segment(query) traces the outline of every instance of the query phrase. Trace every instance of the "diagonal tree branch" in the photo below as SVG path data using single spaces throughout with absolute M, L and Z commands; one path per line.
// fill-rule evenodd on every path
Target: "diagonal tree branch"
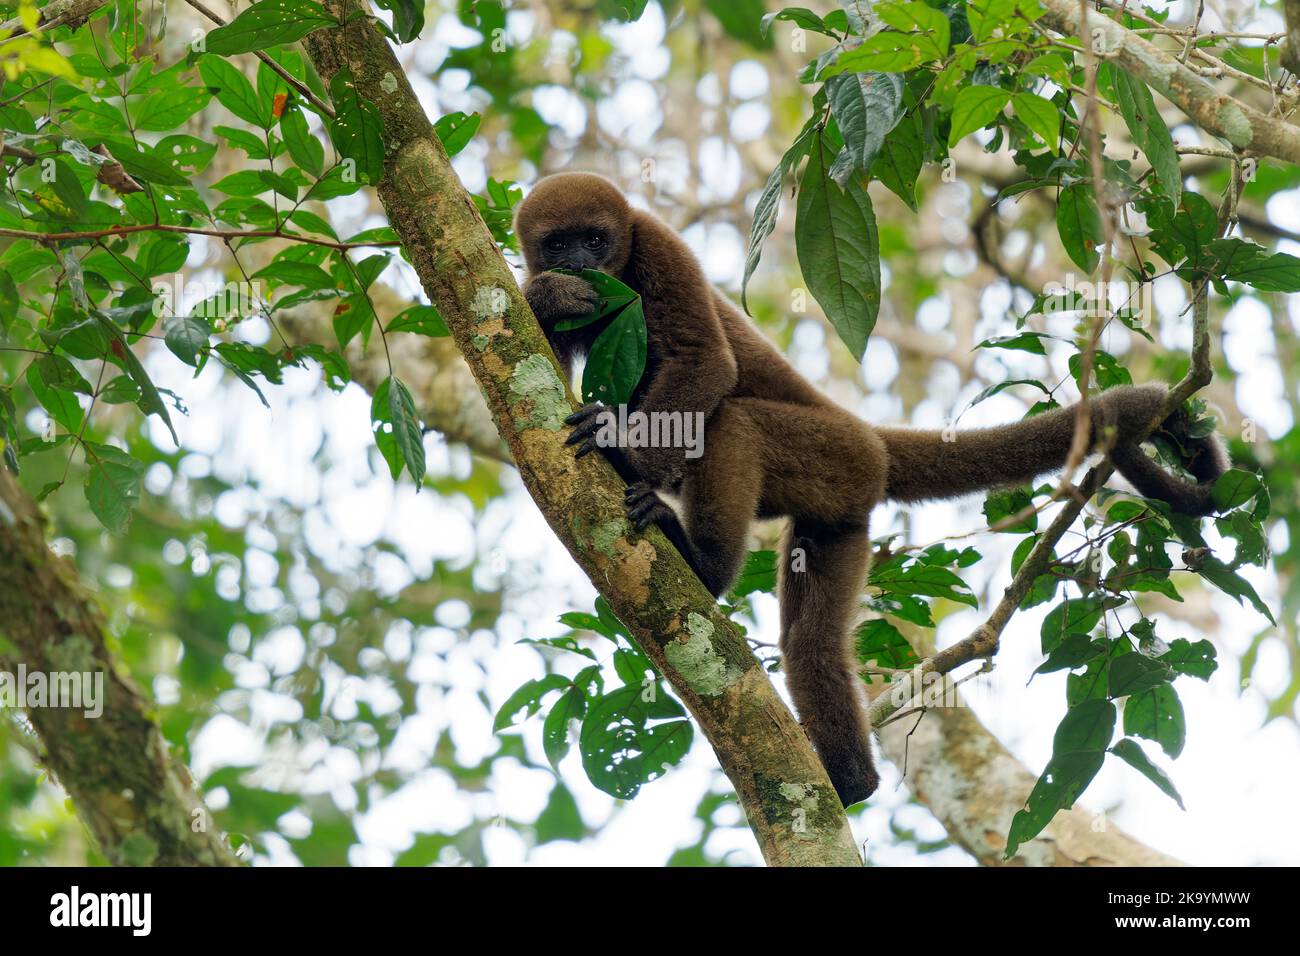
M 222 842 L 185 768 L 173 759 L 143 697 L 119 671 L 107 646 L 108 632 L 100 609 L 80 584 L 70 564 L 49 549 L 39 508 L 5 468 L 0 469 L 0 628 L 0 672 L 50 675 L 97 674 L 102 676 L 101 714 L 89 717 L 83 707 L 29 706 L 25 712 L 44 744 L 43 760 L 72 798 L 77 811 L 107 859 L 115 865 L 236 865 L 236 860 Z
M 661 533 L 634 534 L 624 514 L 621 484 L 607 463 L 573 458 L 563 421 L 574 406 L 553 354 L 479 213 L 457 178 L 392 49 L 368 19 L 358 17 L 342 27 L 318 31 L 303 40 L 310 59 L 326 83 L 343 70 L 351 72 L 359 98 L 376 106 L 384 126 L 385 172 L 377 191 L 427 294 L 440 311 L 485 396 L 501 437 L 506 441 L 527 488 L 555 532 L 673 686 L 704 731 L 736 789 L 766 861 L 782 865 L 859 865 L 861 861 L 840 803 L 808 741 L 741 636 Z M 327 7 L 342 21 L 368 9 L 353 0 L 331 0 Z
M 1239 149 L 1300 164 L 1300 128 L 1281 119 L 1267 115 L 1216 89 L 1214 85 L 1168 53 L 1078 0 L 1043 0 L 1044 13 L 1041 22 L 1051 29 L 1093 45 L 1116 65 L 1148 84 L 1184 111 L 1192 121 L 1205 130 L 1224 139 Z M 1292 8 L 1298 0 L 1287 0 Z M 1293 34 L 1296 25 L 1289 21 Z

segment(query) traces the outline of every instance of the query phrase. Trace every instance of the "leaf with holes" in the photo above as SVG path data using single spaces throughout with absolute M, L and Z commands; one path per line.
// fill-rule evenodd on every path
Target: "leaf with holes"
M 468 114 L 461 112 L 455 112 L 441 117 L 434 123 L 434 129 L 449 157 L 456 155 L 470 142 L 481 122 L 481 117 L 478 113 Z
M 360 99 L 357 95 L 353 75 L 346 69 L 340 71 L 330 80 L 330 94 L 335 106 L 336 115 L 330 126 L 331 139 L 341 155 L 355 163 L 357 169 L 372 185 L 382 178 L 384 170 L 384 150 L 382 136 L 382 119 L 373 105 Z M 322 198 L 317 192 L 315 198 Z
M 338 21 L 327 13 L 324 7 L 312 0 L 263 0 L 247 8 L 228 24 L 209 31 L 205 39 L 206 52 L 226 56 L 263 50 L 272 46 L 296 42 L 308 34 L 324 27 L 337 26 Z
M 139 500 L 145 463 L 136 460 L 116 447 L 87 442 L 85 446 L 87 457 L 87 475 L 85 483 L 85 494 L 92 512 L 109 531 L 115 534 L 123 534 L 129 525 L 133 509 Z
M 693 736 L 690 720 L 679 719 L 651 725 L 651 719 L 685 717 L 682 707 L 654 684 L 647 700 L 647 690 L 638 684 L 620 688 L 602 696 L 590 703 L 579 738 L 583 765 L 591 782 L 601 790 L 621 799 L 632 799 L 643 784 L 661 776 L 665 767 L 677 764 L 689 749 Z

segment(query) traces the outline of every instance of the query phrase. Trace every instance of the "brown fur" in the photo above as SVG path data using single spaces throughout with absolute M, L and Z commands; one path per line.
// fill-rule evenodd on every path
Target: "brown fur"
M 524 292 L 566 369 L 589 347 L 600 323 L 567 334 L 552 330 L 557 319 L 591 311 L 595 294 L 580 278 L 547 272 L 548 268 L 599 268 L 619 278 L 642 295 L 648 335 L 647 369 L 629 409 L 705 413 L 704 456 L 688 460 L 681 449 L 601 449 L 628 482 L 627 511 L 639 528 L 656 521 L 715 596 L 731 587 L 744 559 L 749 526 L 755 518 L 789 517 L 779 583 L 782 618 L 781 643 L 790 692 L 809 735 L 845 806 L 866 798 L 878 785 L 849 629 L 869 564 L 868 518 L 873 507 L 883 500 L 920 501 L 1030 480 L 1065 463 L 1075 430 L 1075 409 L 1060 409 L 1005 426 L 959 432 L 948 442 L 941 432 L 871 427 L 831 402 L 802 377 L 734 305 L 708 284 L 694 255 L 674 231 L 651 214 L 632 209 L 611 182 L 587 173 L 564 173 L 540 181 L 517 210 L 516 227 L 530 272 Z M 1166 393 L 1162 386 L 1111 388 L 1090 405 L 1093 449 L 1113 446 L 1114 461 L 1142 492 L 1193 515 L 1209 512 L 1209 487 L 1226 464 L 1216 441 L 1184 441 L 1197 453 L 1190 469 L 1200 484 L 1182 483 L 1144 456 L 1132 437 L 1150 425 Z M 588 406 L 571 418 L 580 456 L 594 449 L 597 406 Z M 681 493 L 682 520 L 656 493 L 662 489 Z

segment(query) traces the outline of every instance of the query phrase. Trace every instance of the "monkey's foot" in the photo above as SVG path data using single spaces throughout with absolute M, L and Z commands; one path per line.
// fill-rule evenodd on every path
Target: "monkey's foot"
M 842 778 L 832 775 L 832 782 L 841 801 L 842 805 L 846 808 L 869 798 L 878 787 L 879 779 L 877 772 L 873 769 L 868 769 L 848 778 Z
M 676 518 L 676 514 L 658 495 L 654 485 L 648 482 L 638 482 L 629 486 L 625 494 L 624 502 L 627 516 L 633 523 L 636 530 L 641 531 L 653 523 Z
M 862 751 L 851 746 L 841 747 L 817 747 L 818 753 L 843 806 L 847 808 L 869 798 L 878 787 L 879 779 L 870 750 Z
M 566 445 L 578 445 L 576 457 L 581 458 L 590 453 L 602 449 L 597 440 L 597 434 L 604 424 L 603 413 L 614 414 L 608 407 L 599 402 L 592 402 L 584 405 L 565 419 L 565 424 L 575 426 L 574 430 L 566 440 Z

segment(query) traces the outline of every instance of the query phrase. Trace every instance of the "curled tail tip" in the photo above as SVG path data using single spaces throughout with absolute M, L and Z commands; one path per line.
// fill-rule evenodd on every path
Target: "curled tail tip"
M 1112 452 L 1112 458 L 1121 474 L 1144 496 L 1166 502 L 1174 512 L 1193 517 L 1205 517 L 1218 511 L 1212 493 L 1216 480 L 1231 467 L 1226 448 L 1219 436 L 1213 434 L 1203 437 L 1182 439 L 1181 446 L 1190 453 L 1183 466 L 1197 480 L 1188 481 L 1168 471 L 1142 451 L 1138 443 L 1128 443 L 1116 446 Z

